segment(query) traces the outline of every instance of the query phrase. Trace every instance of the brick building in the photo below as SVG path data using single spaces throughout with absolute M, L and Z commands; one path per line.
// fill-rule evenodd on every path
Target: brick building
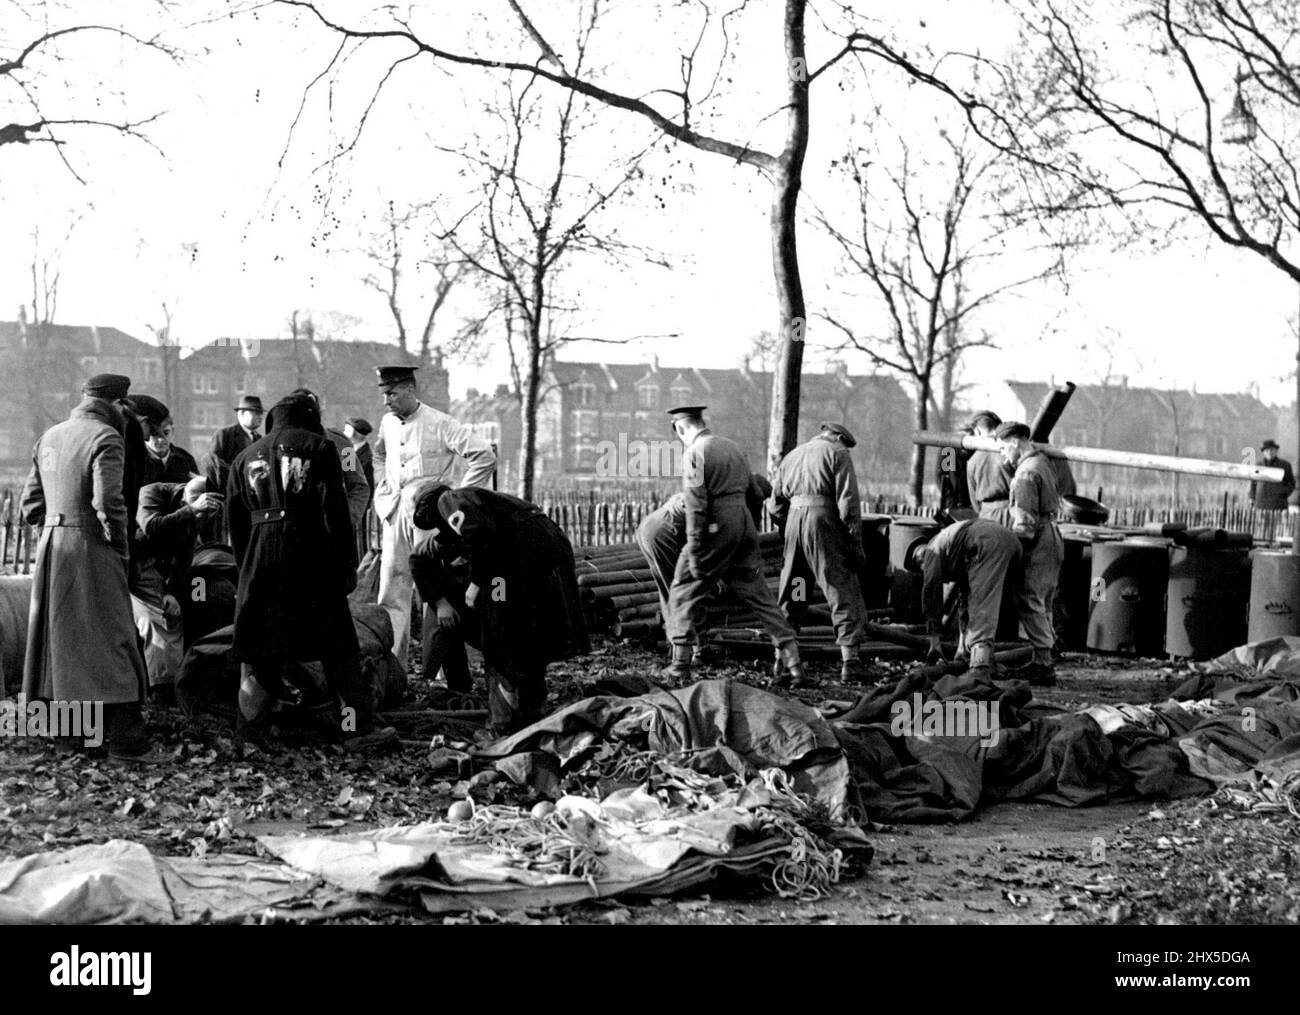
M 267 409 L 290 390 L 304 385 L 320 396 L 327 425 L 341 427 L 344 417 L 362 415 L 376 427 L 385 410 L 376 386 L 376 366 L 417 362 L 417 358 L 388 343 L 297 340 L 281 338 L 250 340 L 219 339 L 180 360 L 178 390 L 171 408 L 177 427 L 177 442 L 200 458 L 208 451 L 215 431 L 236 421 L 233 408 L 244 394 L 259 396 Z M 449 403 L 448 374 L 439 361 L 417 374 L 423 400 L 445 411 Z
M 0 395 L 9 409 L 0 421 L 0 479 L 6 487 L 22 483 L 30 467 L 32 449 L 39 436 L 51 426 L 68 418 L 71 409 L 79 401 L 82 382 L 96 373 L 120 373 L 131 377 L 135 389 L 162 393 L 167 369 L 176 361 L 169 351 L 113 328 L 88 325 L 30 324 L 21 313 L 18 321 L 0 322 Z
M 1234 462 L 1241 462 L 1244 450 L 1257 448 L 1263 439 L 1278 436 L 1278 413 L 1252 394 L 1162 390 L 1121 384 L 1078 386 L 1052 435 L 1052 443 Z M 1049 389 L 1048 383 L 1008 381 L 976 388 L 965 395 L 971 409 L 990 408 L 1006 419 L 1030 420 Z M 1096 494 L 1096 488 L 1118 486 L 1136 491 L 1170 489 L 1171 474 L 1074 462 L 1072 467 L 1082 493 Z M 1182 490 L 1203 492 L 1223 488 L 1225 481 L 1183 476 Z M 1244 494 L 1245 484 L 1233 483 L 1230 490 Z
M 654 362 L 638 364 L 608 364 L 592 362 L 556 362 L 547 370 L 538 415 L 537 478 L 543 484 L 559 479 L 574 483 L 599 482 L 609 450 L 639 445 L 652 448 L 648 472 L 619 476 L 650 481 L 677 480 L 664 474 L 675 440 L 664 411 L 677 404 L 706 403 L 711 428 L 741 444 L 755 470 L 764 468 L 771 402 L 772 374 L 746 368 L 720 369 L 668 366 Z M 802 380 L 800 440 L 810 439 L 823 419 L 846 422 L 859 441 L 853 457 L 863 483 L 898 483 L 907 479 L 912 403 L 895 379 L 878 375 L 851 375 L 841 367 L 825 374 L 806 373 Z M 520 441 L 519 402 L 503 385 L 491 396 L 475 392 L 453 405 L 453 415 L 497 436 L 504 488 L 515 488 Z

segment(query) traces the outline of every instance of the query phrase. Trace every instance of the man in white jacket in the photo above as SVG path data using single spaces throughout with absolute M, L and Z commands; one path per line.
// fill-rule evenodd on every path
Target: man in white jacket
M 468 426 L 420 401 L 413 366 L 378 367 L 378 384 L 389 412 L 381 420 L 374 449 L 374 508 L 382 523 L 381 566 L 378 601 L 390 614 L 394 633 L 394 655 L 406 667 L 413 583 L 409 559 L 412 551 L 409 520 L 402 525 L 403 489 L 420 479 L 432 479 L 451 484 L 458 456 L 468 463 L 459 486 L 489 486 L 497 459 L 490 443 L 475 435 Z

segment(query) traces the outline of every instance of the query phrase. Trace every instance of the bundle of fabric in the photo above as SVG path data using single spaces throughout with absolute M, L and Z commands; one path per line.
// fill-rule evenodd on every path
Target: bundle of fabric
M 478 750 L 479 758 L 497 761 L 537 752 L 554 757 L 561 772 L 577 768 L 605 739 L 624 740 L 660 755 L 690 755 L 690 768 L 704 772 L 733 772 L 747 780 L 764 768 L 779 768 L 787 774 L 796 792 L 821 803 L 831 815 L 843 815 L 849 800 L 849 769 L 832 728 L 815 709 L 745 684 L 724 680 L 705 680 L 679 690 L 658 690 L 636 697 L 597 696 L 578 701 L 513 735 Z
M 622 895 L 667 895 L 701 885 L 723 871 L 761 878 L 782 897 L 809 899 L 824 896 L 841 875 L 845 849 L 871 853 L 860 830 L 840 826 L 835 845 L 824 837 L 807 802 L 798 797 L 781 771 L 768 769 L 748 783 L 691 806 L 668 807 L 644 786 L 622 788 L 599 801 L 579 796 L 563 796 L 549 813 L 535 815 L 510 806 L 478 807 L 467 821 L 424 823 L 347 836 L 319 837 L 261 837 L 263 847 L 295 868 L 315 873 L 330 883 L 353 892 L 389 897 L 418 891 L 426 910 L 437 913 L 485 906 L 511 910 Z

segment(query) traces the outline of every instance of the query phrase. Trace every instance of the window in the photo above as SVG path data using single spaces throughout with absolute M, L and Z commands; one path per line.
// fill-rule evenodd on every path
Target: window
M 660 398 L 660 390 L 658 386 L 653 384 L 645 384 L 638 387 L 638 404 L 641 409 L 652 410 L 659 408 Z
M 223 407 L 217 404 L 205 403 L 194 405 L 192 410 L 193 426 L 197 428 L 207 429 L 211 428 L 215 429 L 225 425 L 226 420 Z
M 1228 453 L 1228 440 L 1226 436 L 1222 435 L 1218 435 L 1213 438 L 1212 442 L 1213 454 L 1217 457 L 1226 457 Z
M 144 383 L 160 383 L 162 379 L 162 364 L 161 360 L 150 358 L 145 359 L 141 362 L 142 372 L 142 379 Z
M 206 375 L 206 392 L 210 394 L 218 394 L 220 390 L 218 378 L 214 375 Z
M 596 454 L 594 445 L 587 443 L 575 443 L 571 450 L 571 471 L 587 472 L 594 471 Z
M 85 356 L 80 358 L 79 363 L 82 370 L 88 374 L 92 374 L 96 372 L 97 360 L 96 356 Z
M 575 437 L 592 437 L 596 435 L 598 415 L 595 410 L 575 410 L 572 414 L 572 432 Z
M 595 385 L 585 381 L 574 385 L 574 405 L 581 407 L 588 407 L 595 404 L 595 398 L 596 390 Z
M 265 377 L 258 377 L 256 381 L 257 392 L 264 395 L 267 391 L 267 382 Z
M 471 428 L 474 433 L 481 438 L 489 442 L 499 444 L 500 438 L 500 424 L 496 421 L 486 421 L 472 424 Z
M 192 377 L 192 392 L 195 394 L 203 394 L 205 389 L 205 377 L 201 374 L 195 373 Z
M 671 399 L 674 406 L 686 405 L 690 402 L 692 397 L 690 386 L 674 386 L 671 390 Z
M 245 374 L 240 373 L 235 376 L 234 383 L 234 390 L 235 394 L 240 395 L 244 394 L 247 390 L 247 378 Z

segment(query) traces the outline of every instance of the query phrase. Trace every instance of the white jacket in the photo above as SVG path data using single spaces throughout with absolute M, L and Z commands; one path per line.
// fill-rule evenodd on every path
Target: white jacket
M 405 421 L 390 411 L 382 418 L 373 454 L 376 483 L 374 498 L 375 510 L 381 519 L 391 522 L 399 505 L 402 489 L 416 479 L 433 479 L 453 486 L 457 456 L 466 460 L 467 467 L 460 485 L 465 487 L 488 486 L 497 459 L 490 443 L 474 434 L 469 426 L 461 423 L 448 414 L 422 403 Z

